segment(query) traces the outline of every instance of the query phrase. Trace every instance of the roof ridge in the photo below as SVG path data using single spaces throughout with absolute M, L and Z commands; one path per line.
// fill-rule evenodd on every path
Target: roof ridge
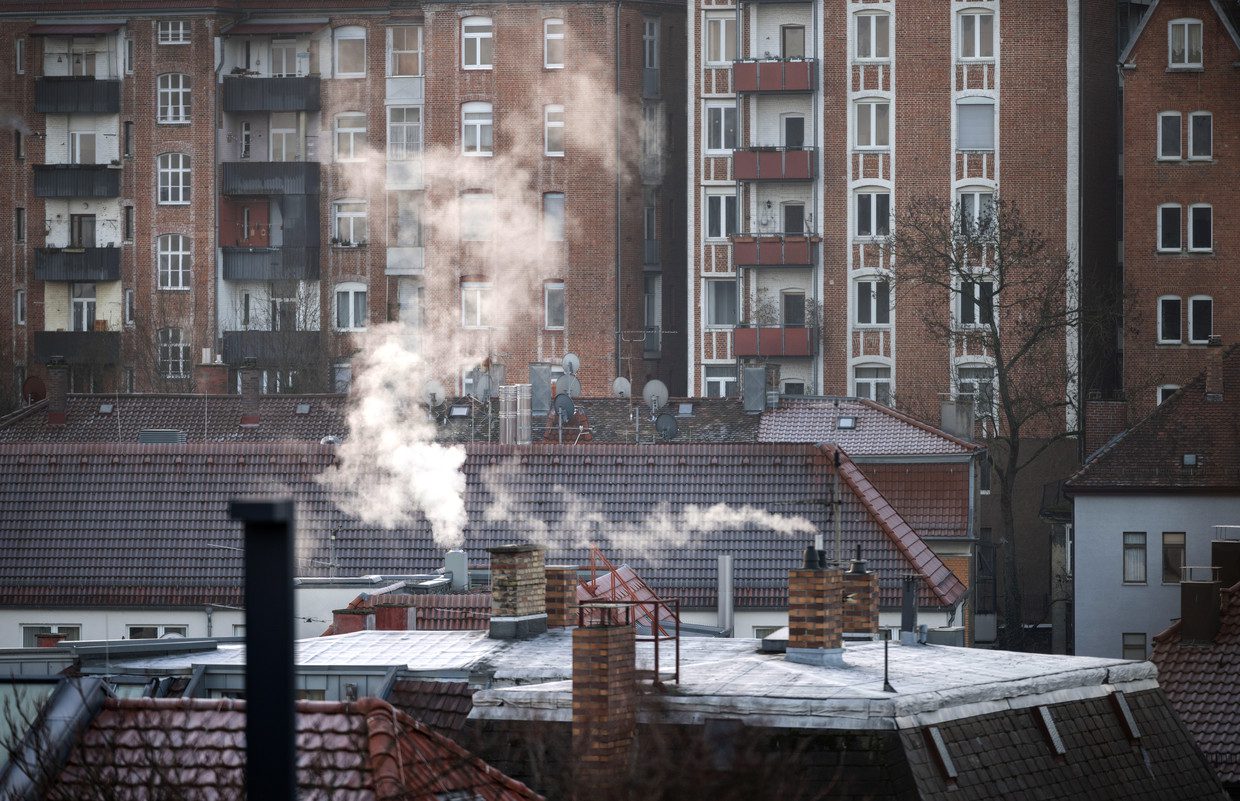
M 984 446 L 970 442 L 923 421 L 909 414 L 865 398 L 857 398 L 856 400 L 867 407 L 875 410 L 919 428 L 926 432 L 940 437 L 970 450 L 983 450 Z

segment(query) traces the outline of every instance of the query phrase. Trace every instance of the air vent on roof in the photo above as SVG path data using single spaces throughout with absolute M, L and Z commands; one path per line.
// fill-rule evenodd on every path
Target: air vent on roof
M 842 430 L 852 430 L 856 428 L 857 420 L 855 416 L 840 416 L 837 421 L 837 429 Z
M 175 430 L 167 430 L 153 429 L 140 431 L 138 435 L 138 442 L 144 444 L 185 444 L 187 440 L 186 432 Z
M 295 413 L 299 415 L 308 415 L 311 410 L 311 404 L 307 403 L 298 403 L 296 406 Z
M 114 409 L 114 405 L 110 403 L 104 403 L 99 406 L 99 414 L 106 415 L 111 414 Z

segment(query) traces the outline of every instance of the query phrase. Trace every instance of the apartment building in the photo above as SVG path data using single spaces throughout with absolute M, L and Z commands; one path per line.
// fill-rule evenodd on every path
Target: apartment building
M 669 190 L 683 186 L 683 146 L 669 132 L 683 126 L 685 77 L 675 53 L 683 33 L 683 7 L 673 3 L 505 3 L 474 10 L 453 4 L 319 0 L 276 11 L 238 13 L 235 3 L 129 3 L 123 12 L 104 2 L 6 4 L 6 45 L 0 48 L 0 92 L 12 100 L 3 123 L 11 132 L 1 152 L 0 360 L 13 375 L 2 391 L 9 406 L 54 355 L 70 361 L 73 391 L 195 389 L 194 365 L 206 358 L 236 367 L 252 357 L 263 370 L 265 391 L 327 391 L 347 386 L 362 331 L 398 319 L 423 332 L 426 351 L 476 352 L 520 381 L 532 362 L 558 362 L 570 350 L 582 356 L 584 391 L 605 394 L 616 376 L 675 381 L 684 375 L 680 295 L 685 247 Z M 443 382 L 467 393 L 470 371 L 449 360 Z M 535 220 L 514 228 L 512 208 Z
M 1135 422 L 1167 399 L 1219 355 L 1212 346 L 1233 345 L 1240 326 L 1240 307 L 1231 291 L 1237 286 L 1230 249 L 1238 244 L 1227 214 L 1236 206 L 1237 191 L 1234 180 L 1240 129 L 1240 103 L 1236 98 L 1235 64 L 1240 55 L 1236 4 L 1198 0 L 1159 0 L 1149 5 L 1121 58 L 1124 138 L 1123 268 L 1130 312 L 1124 330 L 1124 390 L 1129 405 L 1128 420 Z
M 921 307 L 935 304 L 959 331 L 967 328 L 983 304 L 908 292 L 897 302 L 887 238 L 898 214 L 912 198 L 930 195 L 949 198 L 964 219 L 986 212 L 997 193 L 1018 206 L 1050 245 L 1073 255 L 1071 285 L 1083 287 L 1087 303 L 1100 303 L 1100 287 L 1114 272 L 1114 216 L 1089 212 L 1113 202 L 1115 5 L 1102 3 L 1002 4 L 997 0 L 804 2 L 761 0 L 701 0 L 690 12 L 692 122 L 689 170 L 688 380 L 690 393 L 713 395 L 736 391 L 739 365 L 759 361 L 776 367 L 782 393 L 854 395 L 900 406 L 923 418 L 937 419 L 941 394 L 973 394 L 979 417 L 994 417 L 993 358 L 964 335 L 944 341 L 927 333 Z M 1081 335 L 1073 329 L 1049 370 L 1062 377 L 1064 396 L 1075 400 L 1081 389 Z M 1071 431 L 1076 425 L 1074 404 L 1052 428 Z

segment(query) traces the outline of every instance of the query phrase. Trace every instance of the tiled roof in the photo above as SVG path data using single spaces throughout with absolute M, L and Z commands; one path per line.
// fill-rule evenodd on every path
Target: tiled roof
M 219 699 L 110 699 L 80 737 L 51 789 L 51 797 L 114 797 L 139 800 L 163 798 L 241 798 L 244 792 L 245 702 Z M 533 801 L 541 796 L 493 768 L 447 738 L 380 699 L 364 699 L 355 703 L 299 702 L 297 719 L 298 781 L 303 797 L 372 799 L 379 801 L 430 801 L 457 796 L 488 801 Z
M 188 441 L 249 442 L 280 440 L 303 440 L 317 442 L 326 436 L 342 437 L 348 432 L 345 419 L 347 398 L 343 395 L 263 395 L 258 399 L 260 423 L 255 427 L 241 427 L 241 400 L 238 395 L 136 394 L 70 394 L 67 401 L 67 422 L 63 425 L 47 425 L 47 400 L 0 419 L 0 442 L 72 443 L 77 442 L 137 442 L 139 431 L 156 429 L 184 431 Z M 298 406 L 308 407 L 305 413 L 298 414 Z M 106 415 L 99 410 L 106 406 L 112 407 Z
M 1188 491 L 1240 491 L 1240 357 L 1234 345 L 1213 364 L 1157 408 L 1147 417 L 1106 445 L 1067 482 L 1065 489 L 1071 493 L 1165 490 Z M 1184 466 L 1185 454 L 1196 454 L 1196 466 Z M 1210 376 L 1210 390 L 1219 390 L 1217 395 L 1207 395 L 1207 372 Z
M 764 442 L 804 442 L 837 444 L 854 457 L 882 455 L 956 455 L 967 454 L 980 450 L 980 446 L 965 441 L 913 417 L 870 400 L 853 398 L 782 400 L 780 408 L 762 413 L 758 439 Z M 841 416 L 855 418 L 856 424 L 854 429 L 839 429 L 836 421 Z
M 1179 621 L 1155 638 L 1151 660 L 1158 666 L 1160 683 L 1170 701 L 1223 781 L 1230 785 L 1240 786 L 1240 584 L 1221 590 L 1220 629 L 1213 642 L 1208 644 L 1181 644 Z
M 924 538 L 948 537 L 963 538 L 968 536 L 970 474 L 969 465 L 962 463 L 911 463 L 867 462 L 862 465 L 865 474 L 873 484 L 894 507 L 899 510 L 907 523 Z
M 363 593 L 348 604 L 348 609 L 373 612 L 376 606 L 383 605 L 410 607 L 415 610 L 414 619 L 408 628 L 412 630 L 435 631 L 466 630 L 487 630 L 490 621 L 492 600 L 490 592 L 458 592 L 454 593 L 419 594 L 391 593 L 372 595 Z M 333 636 L 337 634 L 334 622 L 324 632 L 322 636 Z
M 290 493 L 297 499 L 299 574 L 321 575 L 333 561 L 337 575 L 396 574 L 433 570 L 442 565 L 443 550 L 432 541 L 427 523 L 389 530 L 365 524 L 340 512 L 316 477 L 335 460 L 333 447 L 292 443 L 145 445 L 96 443 L 77 445 L 0 445 L 0 599 L 10 606 L 240 603 L 240 524 L 227 518 L 227 501 L 234 496 Z M 735 555 L 737 606 L 785 606 L 787 569 L 797 565 L 804 542 L 753 525 L 687 534 L 667 530 L 662 541 L 644 527 L 693 506 L 745 505 L 806 519 L 824 533 L 831 534 L 832 451 L 809 445 L 525 446 L 468 445 L 465 550 L 476 555 L 491 545 L 546 537 L 552 563 L 585 564 L 589 558 L 584 543 L 594 539 L 615 563 L 626 562 L 655 589 L 689 607 L 714 606 L 717 554 Z M 914 570 L 927 579 L 922 598 L 924 604 L 955 603 L 964 587 L 868 482 L 863 471 L 844 457 L 842 539 L 846 558 L 861 544 L 863 556 L 880 575 L 884 606 L 899 604 L 900 577 Z M 496 519 L 486 519 L 496 485 L 508 489 L 510 508 Z
M 473 692 L 467 682 L 456 682 L 406 679 L 397 679 L 385 699 L 397 709 L 439 733 L 449 736 L 463 728 L 472 706 Z

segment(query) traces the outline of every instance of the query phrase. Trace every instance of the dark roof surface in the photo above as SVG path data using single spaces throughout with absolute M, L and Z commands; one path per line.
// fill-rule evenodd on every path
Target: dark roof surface
M 428 523 L 383 530 L 342 514 L 317 478 L 336 458 L 331 445 L 257 444 L 164 444 L 0 445 L 0 600 L 12 606 L 237 604 L 241 597 L 241 527 L 227 517 L 227 500 L 240 495 L 292 494 L 296 500 L 300 575 L 325 575 L 334 556 L 336 575 L 397 574 L 434 570 L 442 565 L 443 548 L 432 542 Z M 476 557 L 488 546 L 546 537 L 549 562 L 586 564 L 589 541 L 596 541 L 613 561 L 629 563 L 652 587 L 692 608 L 714 605 L 718 553 L 734 554 L 738 607 L 786 606 L 787 570 L 797 565 L 808 535 L 785 536 L 755 525 L 678 531 L 677 515 L 720 503 L 803 517 L 824 534 L 831 534 L 832 450 L 809 445 L 546 446 L 522 447 L 475 444 L 467 447 L 465 549 Z M 860 543 L 863 556 L 880 575 L 883 605 L 898 606 L 901 576 L 913 570 L 924 577 L 923 605 L 953 604 L 965 588 L 846 456 L 842 456 L 842 539 L 846 558 Z M 499 492 L 506 494 L 507 508 L 487 519 Z
M 907 523 L 922 536 L 928 538 L 944 537 L 957 538 L 967 537 L 969 532 L 969 506 L 970 474 L 969 465 L 962 463 L 886 463 L 870 462 L 862 465 L 865 475 L 893 506 L 900 511 Z
M 473 691 L 467 682 L 458 682 L 400 679 L 395 681 L 386 699 L 394 707 L 441 734 L 450 735 L 461 730 L 472 708 Z
M 765 412 L 761 417 L 759 439 L 764 442 L 803 442 L 837 444 L 854 457 L 884 455 L 963 455 L 980 450 L 981 446 L 962 440 L 911 416 L 870 400 L 853 398 L 816 398 L 800 400 L 782 400 L 779 408 Z M 855 427 L 851 429 L 838 427 L 839 417 L 855 418 Z
M 1220 359 L 1158 407 L 1146 418 L 1107 444 L 1066 483 L 1068 493 L 1163 490 L 1190 491 L 1240 491 L 1240 357 L 1234 347 L 1220 355 Z M 1196 454 L 1197 466 L 1184 466 L 1184 454 Z M 1220 390 L 1218 395 L 1207 395 L 1207 373 L 1210 373 L 1211 390 Z

